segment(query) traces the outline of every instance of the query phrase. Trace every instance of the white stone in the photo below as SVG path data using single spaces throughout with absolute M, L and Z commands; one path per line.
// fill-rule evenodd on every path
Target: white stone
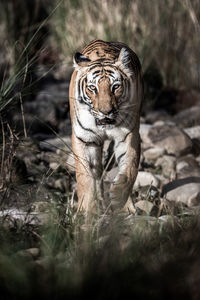
M 169 121 L 170 120 L 165 121 L 161 120 L 157 120 L 159 121 L 154 122 L 153 126 L 166 126 L 164 125 L 175 126 L 176 125 L 175 122 Z
M 190 138 L 195 139 L 193 138 L 200 139 L 200 126 L 193 126 L 195 127 L 185 128 L 183 129 L 186 134 L 187 134 Z
M 147 214 L 151 214 L 150 213 L 153 207 L 153 204 L 149 201 L 145 200 L 141 200 L 135 203 L 135 207 L 138 208 L 143 211 L 147 213 Z
M 134 187 L 137 187 L 151 185 L 157 187 L 159 187 L 159 181 L 152 173 L 144 171 L 140 171 L 139 170 L 138 175 L 135 182 Z
M 176 158 L 173 156 L 165 155 L 157 159 L 156 163 L 155 164 L 156 167 L 161 166 L 163 175 L 167 177 L 169 177 L 173 176 L 173 175 L 175 171 L 175 166 Z
M 150 129 L 154 126 L 147 124 L 140 124 L 140 132 L 139 130 L 141 138 L 144 143 L 150 144 L 151 142 L 151 141 L 148 136 L 148 135 L 150 131 Z
M 190 206 L 194 206 L 200 204 L 200 183 L 193 182 L 191 183 L 186 184 L 179 186 L 178 186 L 171 190 L 166 193 L 165 196 L 167 200 L 172 201 L 183 203 L 190 207 Z
M 189 164 L 188 163 L 184 161 L 179 161 L 181 162 L 177 163 L 176 167 L 176 171 L 178 172 L 182 170 L 184 168 L 189 166 Z
M 67 169 L 69 169 L 70 172 L 75 172 L 75 161 L 74 156 L 72 153 L 68 155 L 67 158 L 65 165 L 66 165 Z
M 165 122 L 163 120 L 159 120 L 153 123 L 155 124 L 152 125 L 157 126 L 161 126 L 165 125 Z
M 53 170 L 57 170 L 59 168 L 60 164 L 55 162 L 51 162 L 49 165 L 49 167 Z
M 164 149 L 159 147 L 154 147 L 156 148 L 151 148 L 144 151 L 143 153 L 144 157 L 147 162 L 150 161 L 155 160 L 162 156 L 163 155 L 165 151 Z
M 49 218 L 49 214 L 47 213 L 34 213 L 36 212 L 29 213 L 16 209 L 8 209 L 0 211 L 0 216 L 9 221 L 9 224 L 12 226 L 14 224 L 13 220 L 18 220 L 24 223 L 24 224 L 37 225 L 43 224 L 48 222 Z
M 151 129 L 149 130 L 148 137 L 150 140 L 152 146 L 156 146 L 165 149 L 165 151 L 169 154 L 175 155 L 178 156 L 185 154 L 187 154 L 192 148 L 192 142 L 188 135 L 184 133 L 185 132 L 175 126 L 169 125 L 166 125 L 162 126 L 155 126 Z

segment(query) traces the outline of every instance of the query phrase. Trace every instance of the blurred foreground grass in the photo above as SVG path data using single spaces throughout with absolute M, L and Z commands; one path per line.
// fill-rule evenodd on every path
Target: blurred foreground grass
M 10 230 L 1 226 L 0 233 L 1 242 L 0 251 L 0 286 L 2 299 L 33 299 L 40 297 L 51 299 L 82 299 L 86 297 L 97 299 L 119 299 L 123 298 L 142 299 L 199 299 L 200 295 L 199 280 L 199 266 L 200 262 L 199 253 L 200 249 L 199 234 L 200 224 L 198 215 L 186 218 L 172 218 L 166 223 L 139 218 L 120 216 L 111 219 L 104 216 L 104 219 L 95 219 L 87 229 L 82 224 L 81 217 L 77 217 L 74 223 L 66 216 L 56 223 L 55 214 L 47 226 L 34 228 L 30 225 L 22 226 L 17 225 Z M 37 247 L 37 254 L 34 256 L 31 250 L 23 250 L 29 248 Z

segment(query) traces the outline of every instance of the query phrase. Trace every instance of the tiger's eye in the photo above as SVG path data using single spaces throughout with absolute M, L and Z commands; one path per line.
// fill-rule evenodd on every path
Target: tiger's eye
M 96 91 L 97 90 L 96 87 L 97 86 L 91 85 L 86 86 L 89 88 L 87 89 L 90 89 L 92 91 Z
M 113 92 L 117 90 L 120 86 L 120 84 L 115 84 L 115 86 L 114 84 L 112 88 Z

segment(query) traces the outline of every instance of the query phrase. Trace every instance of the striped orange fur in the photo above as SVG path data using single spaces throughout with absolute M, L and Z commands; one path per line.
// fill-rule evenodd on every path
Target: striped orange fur
M 95 40 L 88 44 L 81 52 L 77 52 L 74 56 L 74 70 L 70 84 L 70 111 L 72 123 L 72 143 L 76 165 L 76 176 L 78 188 L 78 201 L 79 209 L 83 209 L 86 213 L 100 209 L 106 210 L 109 206 L 112 210 L 116 211 L 122 208 L 126 202 L 132 190 L 133 185 L 137 175 L 140 155 L 140 143 L 139 128 L 140 110 L 143 97 L 143 88 L 141 72 L 141 66 L 138 57 L 127 45 L 117 42 L 106 42 L 99 40 Z M 114 155 L 119 168 L 119 172 L 113 182 L 110 191 L 108 199 L 104 195 L 103 183 L 102 148 L 106 140 L 114 141 Z

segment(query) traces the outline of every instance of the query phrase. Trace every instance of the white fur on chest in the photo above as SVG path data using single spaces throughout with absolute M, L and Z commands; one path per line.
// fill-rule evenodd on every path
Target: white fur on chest
M 103 132 L 99 133 L 98 131 L 99 131 L 96 125 L 95 119 L 94 118 L 91 114 L 88 108 L 85 104 L 78 103 L 77 106 L 76 112 L 78 120 L 75 121 L 73 125 L 74 130 L 77 137 L 81 138 L 82 140 L 86 142 L 91 143 L 95 142 L 100 143 L 102 139 L 104 134 Z
M 77 117 L 79 121 L 74 122 L 74 130 L 77 137 L 81 138 L 86 142 L 90 143 L 91 142 L 97 142 L 97 140 L 102 142 L 107 139 L 112 140 L 113 140 L 117 143 L 118 142 L 123 141 L 128 132 L 130 132 L 130 129 L 124 126 L 120 127 L 120 126 L 111 125 L 97 126 L 95 120 L 94 116 L 90 113 L 89 109 L 86 105 L 81 103 L 77 103 L 77 107 L 76 111 Z
M 115 141 L 116 142 L 118 142 L 124 140 L 125 136 L 130 132 L 130 129 L 125 127 L 114 127 L 111 129 L 105 129 L 107 138 L 111 140 L 111 139 Z

